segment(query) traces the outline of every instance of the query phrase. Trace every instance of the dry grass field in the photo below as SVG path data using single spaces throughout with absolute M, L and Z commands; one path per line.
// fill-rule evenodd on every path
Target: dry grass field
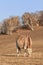
M 25 34 L 29 32 L 28 30 L 21 30 L 23 29 L 19 30 L 11 35 L 0 35 L 0 65 L 43 65 L 43 27 L 34 27 L 34 31 L 31 31 L 30 34 L 32 38 L 33 43 L 32 50 L 33 48 L 32 56 L 30 57 L 24 57 L 22 53 L 18 58 L 16 55 L 16 48 L 15 43 L 16 39 L 18 36 L 23 34 L 24 33 Z

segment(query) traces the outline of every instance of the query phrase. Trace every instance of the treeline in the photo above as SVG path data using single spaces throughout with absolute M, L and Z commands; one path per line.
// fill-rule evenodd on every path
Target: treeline
M 43 26 L 43 11 L 41 11 L 33 13 L 25 12 L 21 17 L 17 16 L 10 17 L 6 19 L 4 19 L 2 25 L 0 22 L 0 33 L 12 34 L 12 31 L 17 29 L 18 27 L 19 29 L 21 25 L 22 27 L 21 22 L 24 26 L 26 23 L 26 25 L 30 24 L 30 26 L 41 26 L 39 25 Z

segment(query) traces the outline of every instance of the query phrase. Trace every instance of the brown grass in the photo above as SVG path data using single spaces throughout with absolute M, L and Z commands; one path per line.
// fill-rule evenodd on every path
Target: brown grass
M 33 27 L 36 29 L 32 32 L 27 31 L 29 30 L 21 30 L 23 29 L 16 31 L 18 32 L 11 34 L 13 35 L 0 35 L 0 65 L 43 65 L 43 27 Z M 18 58 L 16 55 L 16 49 L 15 42 L 17 37 L 22 34 L 27 34 L 25 33 L 30 33 L 33 41 L 33 47 L 32 45 L 33 51 L 32 56 L 30 57 L 24 57 L 22 53 Z

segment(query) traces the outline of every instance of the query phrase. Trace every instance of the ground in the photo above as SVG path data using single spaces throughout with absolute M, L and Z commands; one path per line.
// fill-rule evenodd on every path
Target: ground
M 23 31 L 22 29 L 15 32 L 11 35 L 7 35 L 3 34 L 5 35 L 0 35 L 0 65 L 43 65 L 43 27 L 42 26 L 38 27 L 34 27 L 34 31 L 30 31 L 30 32 L 29 31 L 24 29 Z M 32 38 L 33 43 L 32 48 L 33 49 L 32 56 L 30 57 L 24 57 L 22 53 L 18 58 L 16 55 L 16 49 L 15 42 L 18 36 L 22 34 L 25 33 L 23 34 L 30 33 L 31 36 Z

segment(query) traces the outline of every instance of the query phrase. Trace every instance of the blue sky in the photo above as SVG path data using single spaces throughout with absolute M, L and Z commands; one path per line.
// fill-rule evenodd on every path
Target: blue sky
M 20 16 L 25 12 L 33 12 L 43 10 L 43 0 L 0 0 L 0 21 L 2 21 L 4 19 L 9 17 L 10 16 L 17 16 L 15 15 Z

